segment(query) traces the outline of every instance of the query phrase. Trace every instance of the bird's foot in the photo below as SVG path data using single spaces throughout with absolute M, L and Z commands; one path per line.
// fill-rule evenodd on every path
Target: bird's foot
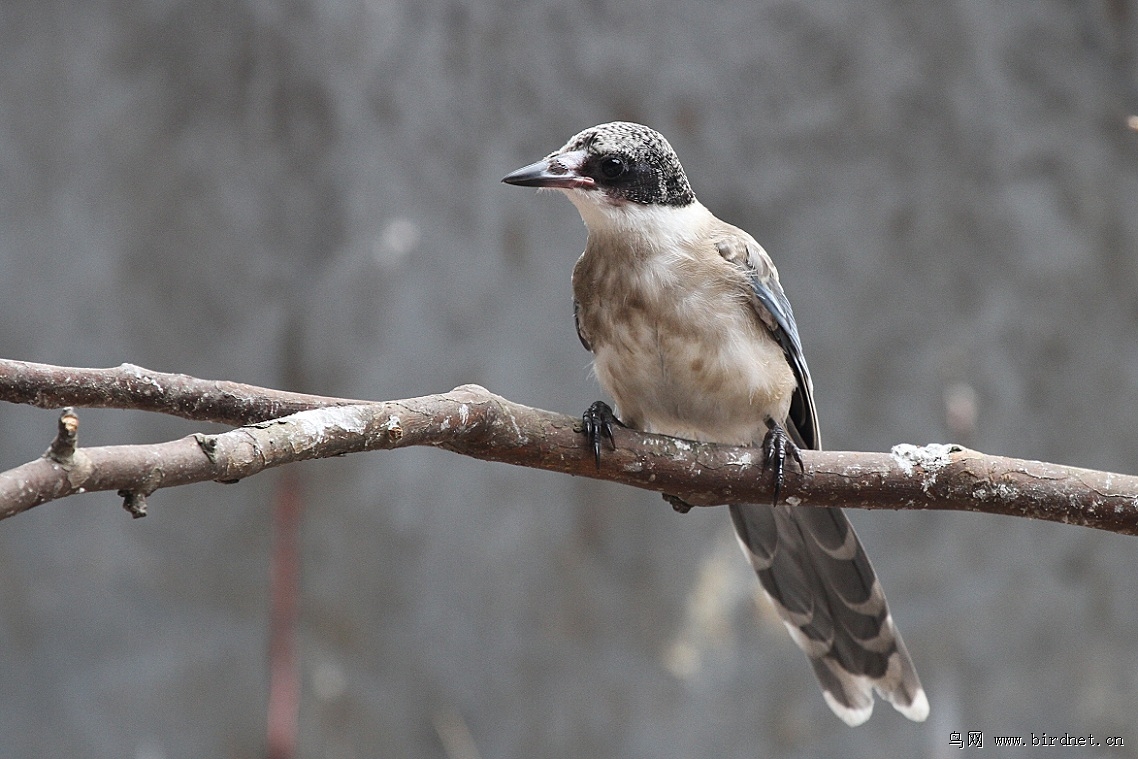
M 668 494 L 662 494 L 663 499 L 669 503 L 677 513 L 684 514 L 688 513 L 693 507 L 693 506 L 680 498 L 676 496 Z
M 613 425 L 621 427 L 625 426 L 615 415 L 611 407 L 603 401 L 596 401 L 582 415 L 583 430 L 588 444 L 593 451 L 597 468 L 600 469 L 602 439 L 607 439 L 612 449 L 616 449 L 613 437 Z
M 774 495 L 772 504 L 777 505 L 780 499 L 783 485 L 785 481 L 785 467 L 788 454 L 798 464 L 800 471 L 805 471 L 799 447 L 792 440 L 782 426 L 773 421 L 768 421 L 769 430 L 763 440 L 762 447 L 764 454 L 764 468 L 773 470 L 774 478 Z

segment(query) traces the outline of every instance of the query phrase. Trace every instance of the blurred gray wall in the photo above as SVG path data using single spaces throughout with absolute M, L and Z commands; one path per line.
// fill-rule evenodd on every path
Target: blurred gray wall
M 830 448 L 883 450 L 896 443 L 959 440 L 984 451 L 1138 472 L 1138 137 L 1125 122 L 1138 108 L 1138 22 L 1133 0 L 774 2 L 311 0 L 239 2 L 7 0 L 0 12 L 0 356 L 71 365 L 123 363 L 333 395 L 396 399 L 476 382 L 517 401 L 576 414 L 599 395 L 573 331 L 568 278 L 585 230 L 565 199 L 499 185 L 501 175 L 550 151 L 579 129 L 616 118 L 644 121 L 670 136 L 706 206 L 752 232 L 778 260 L 815 372 L 825 442 Z M 855 513 L 933 703 L 929 722 L 915 726 L 882 704 L 868 726 L 850 730 L 829 713 L 803 658 L 764 607 L 719 509 L 677 516 L 657 496 L 418 449 L 304 465 L 301 748 L 303 757 L 456 757 L 443 743 L 467 732 L 480 757 L 744 757 L 957 756 L 949 731 L 984 730 L 986 756 L 1033 756 L 1032 749 L 992 749 L 991 736 L 1042 733 L 1125 737 L 1126 748 L 1088 750 L 1079 756 L 1138 756 L 1138 543 L 1077 528 L 973 514 Z M 257 757 L 263 753 L 270 503 L 275 473 L 232 486 L 206 485 L 155 494 L 148 519 L 132 523 L 109 494 L 69 498 L 0 525 L 0 757 Z M 208 427 L 136 413 L 82 412 L 83 444 L 157 441 Z M 39 456 L 54 431 L 54 412 L 0 406 L 0 467 Z M 977 421 L 951 423 L 947 407 L 973 398 Z

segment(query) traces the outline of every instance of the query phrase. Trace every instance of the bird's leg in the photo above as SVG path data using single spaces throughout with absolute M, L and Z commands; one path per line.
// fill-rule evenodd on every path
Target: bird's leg
M 626 427 L 616 416 L 611 407 L 603 401 L 596 401 L 582 414 L 583 429 L 588 445 L 592 448 L 597 468 L 600 469 L 602 439 L 607 439 L 612 449 L 616 449 L 613 437 L 613 426 Z
M 583 429 L 588 445 L 592 448 L 598 470 L 601 457 L 602 439 L 606 439 L 615 451 L 615 442 L 613 436 L 613 426 L 626 427 L 616 416 L 611 408 L 604 401 L 596 401 L 582 414 Z M 668 494 L 662 494 L 664 499 L 679 513 L 686 513 L 691 510 L 692 506 L 676 496 Z
M 799 447 L 792 440 L 782 426 L 772 419 L 767 420 L 768 432 L 762 441 L 762 448 L 764 452 L 764 469 L 773 469 L 774 475 L 774 495 L 772 505 L 778 504 L 785 479 L 785 464 L 788 453 L 798 464 L 801 471 L 805 471 Z

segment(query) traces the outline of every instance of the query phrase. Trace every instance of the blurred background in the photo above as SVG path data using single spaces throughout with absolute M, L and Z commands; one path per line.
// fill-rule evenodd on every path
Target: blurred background
M 1126 122 L 1138 109 L 1138 11 L 1133 0 L 770 1 L 458 0 L 6 0 L 0 13 L 0 356 L 68 365 L 109 366 L 121 363 L 321 394 L 386 399 L 433 393 L 472 381 L 516 401 L 576 415 L 600 395 L 572 325 L 569 276 L 586 231 L 566 199 L 500 185 L 500 176 L 553 150 L 579 129 L 616 118 L 645 122 L 671 138 L 703 203 L 756 236 L 777 260 L 813 366 L 825 445 L 835 449 L 887 450 L 892 444 L 957 441 L 985 451 L 1132 473 L 1138 468 L 1138 136 Z M 1125 747 L 1076 750 L 1079 756 L 1138 757 L 1138 542 L 1081 528 L 970 514 L 854 512 L 932 702 L 929 722 L 913 725 L 882 703 L 868 725 L 851 730 L 829 712 L 805 660 L 767 608 L 718 508 L 679 515 L 653 494 L 418 449 L 296 466 L 304 512 L 299 536 L 299 757 L 956 757 L 949 732 L 983 731 L 985 756 L 1031 756 L 1043 749 L 993 749 L 993 735 L 1121 735 Z M 280 471 L 234 485 L 204 485 L 154 494 L 147 519 L 131 522 L 110 493 L 70 498 L 0 523 L 0 757 L 237 758 L 265 756 L 271 515 Z M 159 441 L 214 427 L 133 412 L 80 412 L 84 445 Z M 0 405 L 0 468 L 39 456 L 54 433 L 56 412 Z

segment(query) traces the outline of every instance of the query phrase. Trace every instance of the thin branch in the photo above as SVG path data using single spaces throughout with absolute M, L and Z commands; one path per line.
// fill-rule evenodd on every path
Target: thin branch
M 294 461 L 372 450 L 433 446 L 480 459 L 618 482 L 671 495 L 698 507 L 734 502 L 770 502 L 773 490 L 756 449 L 696 443 L 622 428 L 615 430 L 615 450 L 606 450 L 598 469 L 585 445 L 578 419 L 513 403 L 471 384 L 444 394 L 381 402 L 352 403 L 348 400 L 266 391 L 233 383 L 215 383 L 177 375 L 157 375 L 130 366 L 112 370 L 79 370 L 0 361 L 0 399 L 43 405 L 89 405 L 148 409 L 185 416 L 187 408 L 205 409 L 202 417 L 213 421 L 245 414 L 256 416 L 281 403 L 308 405 L 308 410 L 214 435 L 196 435 L 163 444 L 78 448 L 66 464 L 44 457 L 0 474 L 0 519 L 43 503 L 85 491 L 110 490 L 145 496 L 160 488 L 212 480 L 230 482 Z M 1138 534 L 1138 477 L 988 455 L 955 446 L 896 446 L 891 453 L 805 451 L 803 472 L 791 466 L 782 496 L 793 504 L 874 509 L 941 509 L 1021 516 L 1080 525 L 1131 535 Z M 5 372 L 15 363 L 45 378 L 69 376 L 68 384 L 29 389 L 28 380 L 10 381 Z M 123 382 L 122 373 L 163 381 Z
M 132 409 L 157 412 L 192 420 L 237 425 L 266 421 L 309 409 L 331 406 L 366 404 L 370 401 L 343 399 L 289 392 L 226 381 L 204 380 L 181 374 L 157 372 L 129 364 L 111 368 L 74 368 L 19 361 L 0 359 L 0 400 L 52 409 L 67 407 Z

